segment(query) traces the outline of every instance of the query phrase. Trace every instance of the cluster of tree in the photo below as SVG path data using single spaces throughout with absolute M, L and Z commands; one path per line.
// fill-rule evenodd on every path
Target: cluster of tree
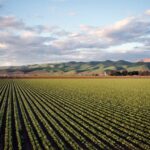
M 121 71 L 111 70 L 113 71 L 110 71 L 106 74 L 113 76 L 150 76 L 150 71 L 129 71 L 125 70 Z

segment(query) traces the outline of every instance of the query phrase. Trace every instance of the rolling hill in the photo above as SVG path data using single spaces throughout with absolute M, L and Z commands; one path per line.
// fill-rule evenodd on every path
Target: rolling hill
M 37 75 L 35 76 L 42 75 L 46 76 L 53 75 L 86 75 L 99 74 L 103 74 L 106 72 L 114 70 L 115 71 L 125 71 L 123 70 L 132 71 L 150 71 L 150 62 L 143 62 L 145 61 L 137 62 L 130 62 L 122 60 L 116 61 L 107 60 L 105 61 L 100 61 L 82 62 L 77 62 L 71 61 L 73 62 L 59 63 L 55 63 L 41 64 L 37 64 L 22 66 L 16 66 L 4 67 L 0 67 L 0 74 L 1 76 L 10 75 Z

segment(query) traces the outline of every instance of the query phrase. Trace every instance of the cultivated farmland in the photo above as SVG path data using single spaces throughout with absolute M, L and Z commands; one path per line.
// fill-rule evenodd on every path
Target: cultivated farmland
M 4 80 L 0 80 L 0 150 L 5 149 L 24 149 L 28 150 L 33 149 L 37 150 L 38 149 L 59 149 L 72 150 L 76 149 L 91 150 L 95 149 L 126 150 L 150 150 L 150 79 L 13 79 L 6 79 Z

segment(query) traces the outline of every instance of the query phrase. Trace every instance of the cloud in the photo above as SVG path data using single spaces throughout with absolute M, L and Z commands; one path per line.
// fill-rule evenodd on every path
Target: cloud
M 146 11 L 145 12 L 146 15 L 150 15 L 150 10 L 148 10 Z
M 0 49 L 6 49 L 7 47 L 7 45 L 3 43 L 0 43 Z
M 12 16 L 0 16 L 0 28 L 4 29 L 2 30 L 10 29 L 8 28 L 13 29 L 17 29 L 17 30 L 21 28 L 21 29 L 25 28 L 25 27 L 24 23 L 20 20 L 16 19 L 16 17 Z
M 110 59 L 123 59 L 134 60 L 141 59 L 141 57 L 145 57 L 150 56 L 150 19 L 148 13 L 150 11 L 145 11 L 147 12 L 139 16 L 134 16 L 128 17 L 113 24 L 103 27 L 97 27 L 86 25 L 80 25 L 78 31 L 72 32 L 64 30 L 57 26 L 52 26 L 40 25 L 30 26 L 21 20 L 16 18 L 15 16 L 0 16 L 0 58 L 1 56 L 0 62 L 2 65 L 7 64 L 8 60 L 12 60 L 12 64 L 18 65 L 23 64 L 51 62 L 66 61 L 76 60 L 77 61 L 99 60 Z
M 36 35 L 37 37 L 37 33 L 35 32 L 27 31 L 23 31 L 25 32 L 22 32 L 21 36 L 26 39 L 35 37 Z
M 74 45 L 75 47 L 76 48 L 89 47 L 93 47 L 102 49 L 103 48 L 107 48 L 111 46 L 121 45 L 121 44 L 137 42 L 138 41 L 139 43 L 143 42 L 141 39 L 141 37 L 145 36 L 144 37 L 149 35 L 150 33 L 150 22 L 148 19 L 144 19 L 139 17 L 131 17 L 124 19 L 114 24 L 103 28 L 99 27 L 92 27 L 83 25 L 85 26 L 80 26 L 81 32 L 77 34 L 73 34 L 76 36 L 69 37 L 64 40 L 59 40 L 55 42 L 54 40 L 54 44 L 58 46 L 63 47 L 67 49 L 70 47 L 71 49 Z

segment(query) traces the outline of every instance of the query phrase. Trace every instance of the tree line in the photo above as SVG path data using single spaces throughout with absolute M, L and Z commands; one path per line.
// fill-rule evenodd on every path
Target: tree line
M 108 71 L 107 74 L 111 76 L 149 76 L 150 75 L 150 71 L 129 71 L 125 70 L 121 71 L 113 70 L 112 71 Z

